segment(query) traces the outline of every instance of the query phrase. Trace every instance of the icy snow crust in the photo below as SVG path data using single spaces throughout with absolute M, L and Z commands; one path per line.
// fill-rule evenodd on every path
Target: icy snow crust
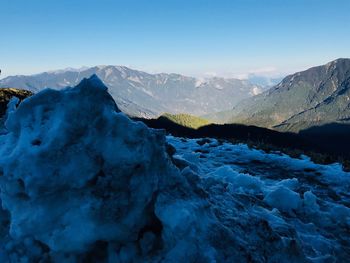
M 200 185 L 208 195 L 208 200 L 217 218 L 233 235 L 236 242 L 252 255 L 253 262 L 349 262 L 350 252 L 350 173 L 344 172 L 340 164 L 326 165 L 313 164 L 308 157 L 302 156 L 299 160 L 277 152 L 269 154 L 257 149 L 250 149 L 247 145 L 241 144 L 236 145 L 220 142 L 214 139 L 190 139 L 168 136 L 167 141 L 177 149 L 173 158 L 179 167 L 186 167 L 183 171 L 191 169 L 200 176 Z
M 0 262 L 335 262 L 346 262 L 350 256 L 349 245 L 350 216 L 349 201 L 350 175 L 342 171 L 339 165 L 324 166 L 313 164 L 308 158 L 294 159 L 282 154 L 269 154 L 240 145 L 221 143 L 213 139 L 201 139 L 195 140 L 171 137 L 166 138 L 164 132 L 148 129 L 143 123 L 133 122 L 120 112 L 104 86 L 97 77 L 84 80 L 76 87 L 59 91 L 45 90 L 23 101 L 17 110 L 12 102 L 7 115 L 6 133 L 0 136 L 0 196 L 2 204 L 0 211 Z M 173 157 L 166 154 L 175 151 Z

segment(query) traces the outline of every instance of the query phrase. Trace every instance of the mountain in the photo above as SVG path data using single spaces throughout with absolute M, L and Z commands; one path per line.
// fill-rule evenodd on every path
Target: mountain
M 95 74 L 107 85 L 111 94 L 122 111 L 131 116 L 146 117 L 156 117 L 166 112 L 174 114 L 179 113 L 187 113 L 195 115 L 202 115 L 223 110 L 234 106 L 241 100 L 257 94 L 261 92 L 259 86 L 250 84 L 248 81 L 233 79 L 218 78 L 218 77 L 202 80 L 177 74 L 150 74 L 140 71 L 135 70 L 122 66 L 98 66 L 89 68 L 59 70 L 28 76 L 13 76 L 0 80 L 0 87 L 16 87 L 32 91 L 37 92 L 47 87 L 58 89 L 68 86 L 75 86 L 84 78 L 89 77 Z
M 246 99 L 240 103 L 231 110 L 222 112 L 209 116 L 217 121 L 233 123 L 240 123 L 278 129 L 285 131 L 297 131 L 317 125 L 334 122 L 346 122 L 350 120 L 350 59 L 338 59 L 324 65 L 311 68 L 305 71 L 294 74 L 286 77 L 277 85 L 259 95 Z

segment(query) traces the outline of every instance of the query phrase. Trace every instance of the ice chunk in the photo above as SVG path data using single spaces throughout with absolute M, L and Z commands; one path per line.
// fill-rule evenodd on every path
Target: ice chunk
M 243 174 L 233 170 L 230 166 L 226 166 L 224 165 L 208 175 L 209 177 L 213 177 L 219 180 L 230 183 L 230 189 L 234 192 L 258 193 L 262 192 L 262 183 L 260 179 L 256 177 L 252 176 L 248 174 Z
M 334 205 L 331 210 L 331 214 L 333 221 L 339 224 L 341 224 L 349 227 L 350 225 L 350 208 L 347 207 L 342 205 Z
M 300 197 L 299 194 L 283 186 L 281 186 L 267 194 L 264 200 L 272 207 L 279 209 L 281 211 L 290 213 L 294 210 L 297 210 L 300 206 L 302 202 Z
M 310 191 L 306 191 L 303 196 L 304 198 L 303 202 L 306 209 L 307 209 L 311 212 L 317 212 L 319 209 L 319 205 L 317 203 L 317 197 Z
M 285 186 L 286 187 L 292 190 L 293 190 L 298 186 L 298 182 L 297 178 L 293 178 L 291 179 L 285 179 L 280 181 L 277 185 Z

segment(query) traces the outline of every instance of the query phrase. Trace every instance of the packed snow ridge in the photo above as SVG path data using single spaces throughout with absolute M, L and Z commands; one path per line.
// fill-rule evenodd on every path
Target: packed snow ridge
M 249 148 L 245 145 L 234 145 L 211 139 L 188 139 L 165 136 L 164 132 L 147 128 L 143 123 L 130 121 L 118 108 L 104 85 L 95 75 L 82 81 L 78 86 L 58 91 L 47 89 L 25 100 L 16 109 L 16 101 L 10 103 L 7 115 L 5 134 L 0 136 L 0 194 L 2 205 L 0 212 L 0 262 L 325 262 L 345 262 L 350 256 L 349 234 L 350 224 L 349 194 L 350 184 L 350 175 L 344 172 L 339 165 L 324 166 L 315 164 L 305 157 L 301 159 L 294 159 L 279 153 L 269 154 Z

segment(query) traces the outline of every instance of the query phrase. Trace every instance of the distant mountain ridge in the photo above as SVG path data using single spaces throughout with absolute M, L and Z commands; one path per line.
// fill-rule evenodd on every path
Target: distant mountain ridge
M 254 85 L 245 80 L 218 78 L 218 77 L 202 80 L 177 74 L 168 74 L 164 73 L 156 74 L 151 74 L 121 66 L 97 66 L 92 68 L 70 69 L 53 71 L 27 76 L 11 76 L 0 80 L 0 87 L 15 87 L 32 91 L 37 92 L 47 87 L 58 89 L 68 86 L 75 86 L 83 79 L 95 74 L 108 86 L 109 91 L 122 111 L 131 116 L 144 117 L 156 117 L 166 112 L 174 114 L 183 113 L 187 113 L 195 115 L 201 115 L 219 111 L 233 107 L 241 100 L 260 93 L 262 90 L 258 85 Z
M 231 110 L 225 111 L 210 115 L 209 118 L 220 122 L 237 123 L 252 125 L 256 125 L 262 127 L 273 128 L 283 131 L 297 131 L 309 128 L 315 126 L 333 122 L 346 122 L 350 121 L 350 59 L 338 59 L 324 65 L 308 69 L 308 70 L 290 75 L 285 78 L 277 85 L 259 95 L 247 99 L 241 102 Z

